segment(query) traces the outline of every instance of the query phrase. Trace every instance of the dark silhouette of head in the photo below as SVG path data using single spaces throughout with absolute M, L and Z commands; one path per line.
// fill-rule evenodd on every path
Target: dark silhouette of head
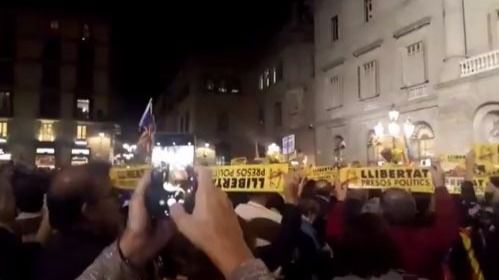
M 55 177 L 47 195 L 47 202 L 49 210 L 49 216 L 51 225 L 56 229 L 62 232 L 81 229 L 92 232 L 96 234 L 102 234 L 111 237 L 115 237 L 120 229 L 122 220 L 119 211 L 119 205 L 111 190 L 111 186 L 108 179 L 106 179 L 103 172 L 96 172 L 96 166 L 88 165 L 63 168 Z
M 381 207 L 385 218 L 390 224 L 395 225 L 406 225 L 412 223 L 417 212 L 416 204 L 414 198 L 410 193 L 403 189 L 399 188 L 391 188 L 384 192 L 381 198 Z
M 340 274 L 352 274 L 364 278 L 368 278 L 385 274 L 391 269 L 398 269 L 398 258 L 396 248 L 388 233 L 386 224 L 382 218 L 374 214 L 365 213 L 356 217 L 349 223 L 338 247 L 338 265 L 342 273 Z

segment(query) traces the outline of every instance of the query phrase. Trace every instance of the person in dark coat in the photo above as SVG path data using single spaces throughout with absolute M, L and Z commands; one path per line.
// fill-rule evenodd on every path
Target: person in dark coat
M 118 201 L 112 194 L 110 180 L 106 177 L 107 171 L 95 172 L 95 166 L 88 165 L 67 168 L 62 170 L 54 179 L 47 195 L 47 204 L 49 212 L 50 224 L 58 232 L 49 239 L 38 263 L 37 279 L 44 280 L 67 280 L 76 278 L 90 265 L 103 249 L 117 238 L 123 220 L 120 214 Z
M 5 280 L 15 279 L 16 280 L 32 279 L 32 275 L 35 257 L 39 249 L 39 244 L 33 243 L 23 243 L 19 237 L 14 232 L 13 228 L 16 215 L 16 206 L 14 197 L 11 186 L 5 178 L 0 178 L 0 279 Z

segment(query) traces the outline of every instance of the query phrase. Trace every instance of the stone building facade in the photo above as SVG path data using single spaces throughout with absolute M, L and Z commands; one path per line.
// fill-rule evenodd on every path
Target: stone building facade
M 401 113 L 398 122 L 401 128 L 407 119 L 415 125 L 414 132 L 406 139 L 413 159 L 421 159 L 446 153 L 465 154 L 473 143 L 499 142 L 499 13 L 499 2 L 494 0 L 473 1 L 469 0 L 445 0 L 441 1 L 407 0 L 317 0 L 314 7 L 315 29 L 315 132 L 317 148 L 317 163 L 322 164 L 331 163 L 335 159 L 334 136 L 341 136 L 345 142 L 344 160 L 374 163 L 379 160 L 379 146 L 374 144 L 377 136 L 374 128 L 379 122 L 383 127 L 388 128 L 388 113 L 392 107 Z

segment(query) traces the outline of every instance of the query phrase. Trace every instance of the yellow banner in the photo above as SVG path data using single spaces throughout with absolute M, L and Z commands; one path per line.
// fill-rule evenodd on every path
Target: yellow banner
M 131 190 L 135 189 L 139 181 L 146 171 L 152 168 L 148 165 L 136 165 L 138 166 L 120 167 L 112 167 L 110 171 L 110 175 L 111 181 L 114 187 L 122 189 Z
M 431 177 L 429 169 L 415 168 L 391 167 L 381 167 L 379 168 L 346 168 L 340 170 L 340 178 L 341 182 L 348 182 L 349 188 L 368 189 L 384 189 L 396 187 L 406 189 L 413 192 L 417 192 L 434 193 Z
M 447 188 L 451 194 L 460 194 L 461 192 L 461 185 L 465 178 L 461 177 L 453 177 L 449 176 L 445 178 L 445 183 Z M 485 192 L 485 190 L 489 182 L 490 182 L 489 177 L 484 176 L 482 177 L 477 177 L 473 178 L 474 184 L 475 194 L 478 196 L 484 196 Z
M 247 158 L 245 157 L 239 157 L 231 159 L 230 164 L 233 165 L 243 165 L 247 164 Z
M 306 171 L 306 177 L 309 179 L 317 181 L 323 180 L 327 181 L 331 183 L 334 183 L 339 173 L 337 168 L 333 166 L 315 166 L 308 168 Z
M 213 167 L 214 183 L 217 187 L 227 192 L 282 192 L 284 188 L 284 176 L 289 170 L 288 164 L 253 164 L 255 165 L 221 166 Z
M 499 175 L 499 144 L 478 144 L 474 146 L 474 150 L 476 158 L 476 165 L 478 166 L 479 174 L 482 175 Z
M 465 170 L 466 166 L 465 167 L 466 161 L 466 155 L 449 154 L 445 154 L 440 157 L 440 163 L 443 170 L 447 172 L 447 171 L 456 170 Z

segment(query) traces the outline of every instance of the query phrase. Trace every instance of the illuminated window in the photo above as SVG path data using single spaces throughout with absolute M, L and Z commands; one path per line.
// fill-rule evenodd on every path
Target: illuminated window
M 53 142 L 55 139 L 54 129 L 53 126 L 53 122 L 42 122 L 40 126 L 38 140 L 42 142 Z
M 263 74 L 259 76 L 259 89 L 262 90 L 264 89 L 264 76 Z
M 85 125 L 77 125 L 76 139 L 79 140 L 85 140 L 87 137 L 87 126 Z
M 1 121 L 0 124 L 0 137 L 3 138 L 7 138 L 8 134 L 8 123 L 5 121 Z
M 270 71 L 271 70 L 267 69 L 264 71 L 265 87 L 270 87 L 271 83 L 271 78 Z
M 50 23 L 50 29 L 54 30 L 58 30 L 59 28 L 59 24 L 58 20 L 51 20 Z
M 88 99 L 77 99 L 76 102 L 76 111 L 75 116 L 77 119 L 84 120 L 89 120 L 90 118 L 90 100 Z
M 227 93 L 227 84 L 225 80 L 220 80 L 218 88 L 218 92 L 221 93 Z
M 215 87 L 215 82 L 211 79 L 207 79 L 206 82 L 206 89 L 211 92 L 214 91 Z
M 83 24 L 82 29 L 81 40 L 84 41 L 89 39 L 90 35 L 90 28 L 88 24 Z

